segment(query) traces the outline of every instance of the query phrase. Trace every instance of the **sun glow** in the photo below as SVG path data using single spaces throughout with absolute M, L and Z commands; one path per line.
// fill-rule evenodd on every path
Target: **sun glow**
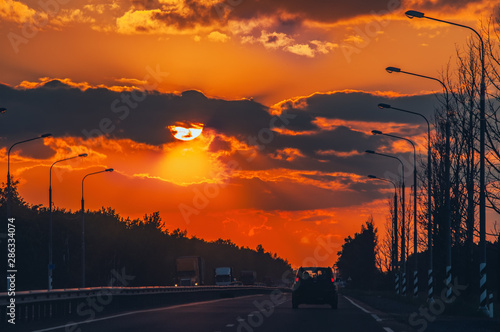
M 203 130 L 203 124 L 199 123 L 189 123 L 191 124 L 177 123 L 179 124 L 168 126 L 168 127 L 174 137 L 179 140 L 188 141 L 192 140 L 200 136 Z
M 183 186 L 205 182 L 217 182 L 222 180 L 224 170 L 224 166 L 217 159 L 217 155 L 210 152 L 209 147 L 213 138 L 209 132 L 199 139 L 186 142 L 176 142 L 163 146 L 164 154 L 157 166 L 156 173 L 164 180 Z

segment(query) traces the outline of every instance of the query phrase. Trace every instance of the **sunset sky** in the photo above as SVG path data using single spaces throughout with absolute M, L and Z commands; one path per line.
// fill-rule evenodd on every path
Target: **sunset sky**
M 124 217 L 136 218 L 159 210 L 167 229 L 185 228 L 189 235 L 209 240 L 230 239 L 237 244 L 254 248 L 259 244 L 298 266 L 316 261 L 320 265 L 333 265 L 345 237 L 358 231 L 371 214 L 382 237 L 392 188 L 381 182 L 366 179 L 368 174 L 395 178 L 399 172 L 398 164 L 386 158 L 364 154 L 366 148 L 397 155 L 407 164 L 407 187 L 411 186 L 412 149 L 406 144 L 370 134 L 373 128 L 416 140 L 421 158 L 426 154 L 426 127 L 419 117 L 377 108 L 378 102 L 420 112 L 432 118 L 441 87 L 434 82 L 385 72 L 385 67 L 394 66 L 425 75 L 440 77 L 447 66 L 455 68 L 457 50 L 463 50 L 473 36 L 468 30 L 421 19 L 408 19 L 403 12 L 413 8 L 427 15 L 479 28 L 497 15 L 499 1 L 483 0 L 353 0 L 349 1 L 297 0 L 0 0 L 0 106 L 9 110 L 0 117 L 0 174 L 7 178 L 7 149 L 12 143 L 49 132 L 55 137 L 19 145 L 11 154 L 11 172 L 20 182 L 19 191 L 29 204 L 48 205 L 49 167 L 54 161 L 86 152 L 90 156 L 58 164 L 53 172 L 53 200 L 57 207 L 76 210 L 80 207 L 81 180 L 85 174 L 111 167 L 116 172 L 93 176 L 85 181 L 86 208 L 95 209 L 109 205 Z M 203 127 L 201 135 L 191 140 L 176 140 L 168 126 Z M 497 214 L 488 214 L 488 230 L 492 229 Z

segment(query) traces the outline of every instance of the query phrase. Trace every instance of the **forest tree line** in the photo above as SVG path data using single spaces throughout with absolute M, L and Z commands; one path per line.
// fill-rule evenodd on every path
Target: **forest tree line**
M 113 283 L 116 275 L 124 273 L 129 277 L 127 286 L 170 286 L 176 284 L 175 259 L 182 256 L 201 256 L 205 262 L 205 284 L 214 284 L 214 268 L 224 266 L 232 267 L 237 279 L 241 270 L 254 270 L 257 274 L 257 281 L 262 282 L 267 281 L 280 282 L 284 276 L 288 278 L 291 267 L 287 260 L 265 251 L 261 244 L 255 249 L 237 246 L 227 238 L 209 242 L 195 237 L 188 237 L 187 231 L 179 229 L 167 230 L 158 211 L 137 219 L 122 218 L 113 208 L 102 208 L 97 211 L 85 211 L 86 273 L 86 287 L 111 286 L 122 286 Z M 27 204 L 18 193 L 14 184 L 12 192 L 11 216 L 15 219 L 16 265 L 17 270 L 16 291 L 48 289 L 49 208 Z M 53 262 L 55 266 L 52 287 L 56 289 L 81 287 L 81 211 L 74 212 L 56 208 L 53 212 Z M 6 190 L 4 186 L 0 193 L 0 215 L 6 217 Z M 7 257 L 4 237 L 2 244 L 3 257 Z M 6 271 L 6 260 L 2 259 L 2 271 Z M 1 233 L 6 233 L 6 223 L 2 223 Z M 0 292 L 5 291 L 5 283 L 1 284 Z

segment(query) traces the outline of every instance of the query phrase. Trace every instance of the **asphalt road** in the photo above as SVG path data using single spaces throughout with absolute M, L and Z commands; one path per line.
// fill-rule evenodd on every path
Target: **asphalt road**
M 387 319 L 381 319 L 379 315 L 343 296 L 339 296 L 339 307 L 335 310 L 328 305 L 300 305 L 298 309 L 291 309 L 291 293 L 279 293 L 271 295 L 256 295 L 178 305 L 148 310 L 129 312 L 100 318 L 71 325 L 67 323 L 35 331 L 90 331 L 94 332 L 105 331 L 163 331 L 184 332 L 188 331 L 221 332 L 284 331 L 291 332 L 298 331 L 302 332 L 317 331 L 355 332 L 359 331 L 382 332 L 399 332 L 412 330 Z

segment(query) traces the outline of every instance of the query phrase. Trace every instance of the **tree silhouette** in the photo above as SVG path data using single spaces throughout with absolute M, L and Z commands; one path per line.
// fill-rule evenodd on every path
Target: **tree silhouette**
M 361 226 L 361 232 L 355 234 L 353 238 L 349 236 L 345 238 L 345 242 L 342 246 L 342 250 L 338 252 L 339 257 L 336 264 L 339 271 L 343 278 L 351 280 L 351 286 L 355 288 L 370 289 L 374 288 L 374 282 L 379 272 L 376 266 L 377 244 L 377 230 L 374 226 L 372 217 L 370 217 L 366 224 Z

